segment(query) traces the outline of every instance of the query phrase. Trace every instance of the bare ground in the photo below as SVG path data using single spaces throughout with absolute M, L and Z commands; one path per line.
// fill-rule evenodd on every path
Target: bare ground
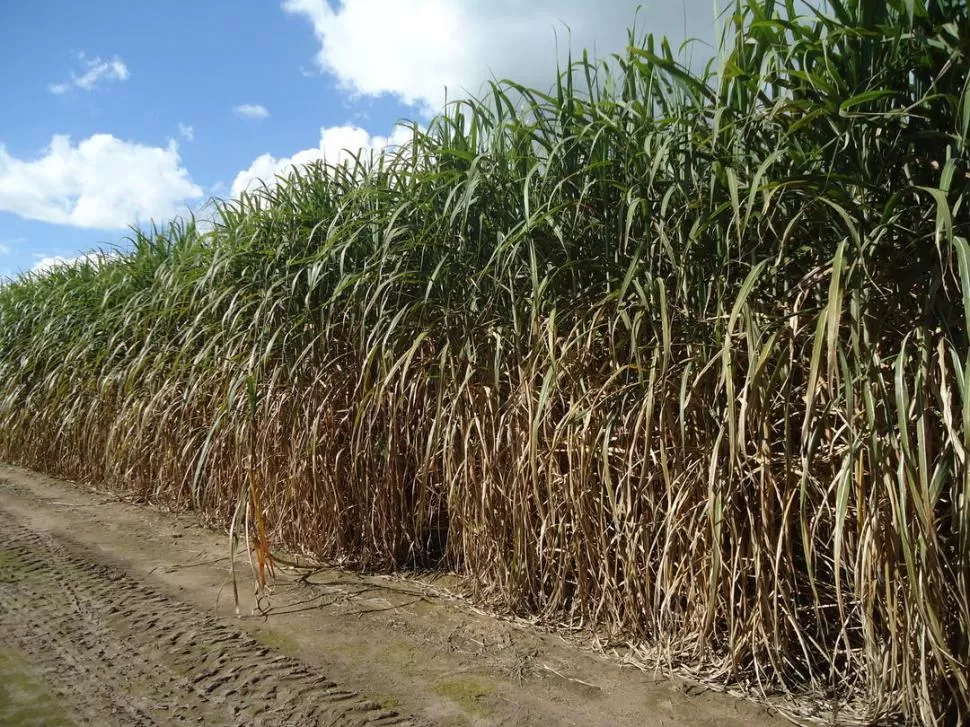
M 757 705 L 629 667 L 548 633 L 484 614 L 428 581 L 359 576 L 333 569 L 279 575 L 266 614 L 255 613 L 248 564 L 237 563 L 244 605 L 242 617 L 234 612 L 226 536 L 199 527 L 190 515 L 178 516 L 0 464 L 0 724 L 22 727 L 29 725 L 517 725 L 774 726 L 788 723 Z

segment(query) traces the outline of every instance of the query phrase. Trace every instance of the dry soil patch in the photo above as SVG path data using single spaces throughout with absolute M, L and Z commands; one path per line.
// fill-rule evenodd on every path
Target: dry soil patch
M 280 572 L 268 615 L 255 613 L 248 564 L 238 563 L 244 607 L 241 617 L 234 613 L 226 536 L 200 527 L 190 515 L 177 516 L 12 467 L 0 466 L 0 682 L 0 724 L 255 724 L 632 725 L 761 727 L 788 723 L 754 704 L 644 673 L 540 631 L 484 614 L 426 582 L 355 575 L 330 568 L 301 576 Z

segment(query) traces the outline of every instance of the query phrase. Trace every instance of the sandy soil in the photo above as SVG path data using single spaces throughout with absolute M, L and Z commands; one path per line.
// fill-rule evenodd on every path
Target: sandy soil
M 199 527 L 190 515 L 177 516 L 0 464 L 0 724 L 9 725 L 359 725 L 608 725 L 766 727 L 788 723 L 757 705 L 633 669 L 550 634 L 482 613 L 445 591 L 440 582 L 359 576 L 336 570 L 279 574 L 267 614 L 253 613 L 252 581 L 247 563 L 237 564 L 244 606 L 240 617 L 234 612 L 226 536 Z

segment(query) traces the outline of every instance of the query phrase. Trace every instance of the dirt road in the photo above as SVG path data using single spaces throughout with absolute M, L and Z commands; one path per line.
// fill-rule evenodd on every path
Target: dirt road
M 199 527 L 190 515 L 176 516 L 0 464 L 0 724 L 22 727 L 29 725 L 545 725 L 787 725 L 756 705 L 668 680 L 660 680 L 528 627 L 482 614 L 444 591 L 440 583 L 359 576 L 335 570 L 280 575 L 266 615 L 254 614 L 251 584 L 242 617 L 234 613 L 226 537 Z M 240 562 L 236 572 L 248 579 L 248 566 Z

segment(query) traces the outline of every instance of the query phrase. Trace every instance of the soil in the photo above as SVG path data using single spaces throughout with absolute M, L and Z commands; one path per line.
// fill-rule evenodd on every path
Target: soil
M 556 635 L 482 612 L 446 590 L 447 581 L 361 576 L 336 569 L 278 572 L 272 595 L 256 604 L 251 571 L 243 553 L 235 567 L 243 608 L 236 615 L 226 536 L 199 526 L 191 514 L 178 515 L 0 464 L 0 724 L 21 727 L 29 725 L 515 725 L 777 726 L 788 723 L 756 704 L 632 668 Z

